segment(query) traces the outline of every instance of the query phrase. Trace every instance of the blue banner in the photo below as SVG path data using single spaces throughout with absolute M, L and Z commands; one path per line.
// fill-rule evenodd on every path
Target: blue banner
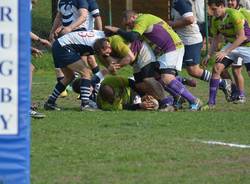
M 0 184 L 30 184 L 30 119 L 29 115 L 30 103 L 29 75 L 30 67 L 30 29 L 31 25 L 30 22 L 31 18 L 30 11 L 30 0 L 1 0 L 0 3 Z

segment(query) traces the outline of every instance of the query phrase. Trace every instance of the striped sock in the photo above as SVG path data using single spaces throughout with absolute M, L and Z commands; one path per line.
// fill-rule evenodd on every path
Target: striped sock
M 65 76 L 61 77 L 57 77 L 57 82 L 61 81 L 64 77 Z
M 89 98 L 91 93 L 90 90 L 91 81 L 88 79 L 81 79 L 80 86 L 80 93 L 81 105 L 84 106 L 88 104 L 89 102 Z
M 212 75 L 211 72 L 210 72 L 207 70 L 203 70 L 203 73 L 201 77 L 199 78 L 202 80 L 208 82 L 210 81 Z
M 66 88 L 63 84 L 59 81 L 56 85 L 54 89 L 52 94 L 49 96 L 48 103 L 53 104 L 54 104 L 58 97 Z

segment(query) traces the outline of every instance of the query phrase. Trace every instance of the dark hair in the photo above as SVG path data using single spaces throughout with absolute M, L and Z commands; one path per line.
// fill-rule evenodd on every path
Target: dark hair
M 208 0 L 208 5 L 211 6 L 213 4 L 217 5 L 215 6 L 220 6 L 221 5 L 225 6 L 225 0 Z
M 127 10 L 122 13 L 122 18 L 128 19 L 129 17 L 137 14 L 137 12 L 133 10 Z
M 115 97 L 115 93 L 114 89 L 109 85 L 103 84 L 100 86 L 99 94 L 103 100 L 111 104 L 114 103 Z
M 101 50 L 104 46 L 104 43 L 109 41 L 108 40 L 107 38 L 100 38 L 102 39 L 97 39 L 95 42 L 93 47 L 95 52 L 98 54 L 99 54 Z

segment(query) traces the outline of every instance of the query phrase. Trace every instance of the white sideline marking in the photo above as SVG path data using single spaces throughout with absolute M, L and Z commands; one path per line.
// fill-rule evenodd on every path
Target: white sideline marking
M 31 84 L 35 85 L 46 84 L 50 84 L 47 82 L 34 82 Z
M 220 145 L 232 147 L 243 148 L 250 148 L 250 145 L 238 144 L 232 143 L 228 143 L 217 141 L 207 141 L 197 140 L 193 140 L 196 141 L 201 142 L 202 143 L 216 145 Z

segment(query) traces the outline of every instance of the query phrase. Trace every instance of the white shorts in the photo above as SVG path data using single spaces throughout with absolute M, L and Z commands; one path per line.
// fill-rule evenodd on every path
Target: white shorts
M 136 61 L 132 64 L 134 74 L 135 73 L 136 73 L 140 72 L 142 68 L 152 62 L 156 62 L 156 58 L 152 50 L 149 45 L 145 42 L 142 42 L 142 47 L 137 57 Z
M 250 47 L 242 46 L 240 46 L 238 47 L 233 50 L 226 56 L 227 58 L 232 60 L 233 62 L 234 60 L 233 66 L 242 66 L 239 64 L 245 64 L 250 63 Z M 220 50 L 223 51 L 225 50 L 233 44 L 229 43 Z
M 169 52 L 162 55 L 157 58 L 157 60 L 160 64 L 160 69 L 174 69 L 178 71 L 181 71 L 182 67 L 184 52 L 184 46 L 183 48 L 179 48 L 174 51 Z
M 240 57 L 237 58 L 237 59 L 233 61 L 232 66 L 233 67 L 239 67 L 243 66 L 244 62 L 243 64 L 243 59 Z

